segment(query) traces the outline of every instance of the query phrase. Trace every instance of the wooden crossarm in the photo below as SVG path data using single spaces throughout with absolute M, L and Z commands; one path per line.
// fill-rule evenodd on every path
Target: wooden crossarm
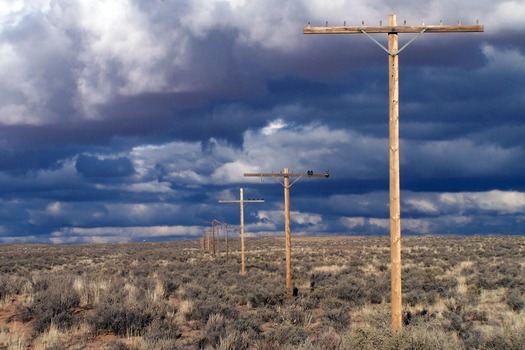
M 252 173 L 244 173 L 245 178 L 246 177 L 298 177 L 324 177 L 328 178 L 330 173 L 326 172 L 328 173 L 310 173 L 312 174 L 304 173 Z
M 303 34 L 360 34 L 364 31 L 369 34 L 378 33 L 411 33 L 415 34 L 423 32 L 428 33 L 442 33 L 465 32 L 484 32 L 484 25 L 429 25 L 425 26 L 421 26 L 340 26 L 312 27 L 308 26 L 303 29 Z

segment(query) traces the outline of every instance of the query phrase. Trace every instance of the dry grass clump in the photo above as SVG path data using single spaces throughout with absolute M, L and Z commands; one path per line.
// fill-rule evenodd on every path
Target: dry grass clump
M 246 247 L 246 275 L 240 275 L 239 239 L 230 239 L 228 260 L 223 242 L 217 243 L 218 253 L 202 252 L 199 241 L 66 246 L 0 245 L 0 349 L 285 349 L 521 349 L 525 341 L 525 240 L 522 236 L 492 237 L 465 237 L 432 236 L 403 238 L 403 332 L 390 332 L 390 285 L 389 242 L 387 237 L 293 237 L 294 299 L 286 300 L 284 242 L 283 237 L 249 238 Z

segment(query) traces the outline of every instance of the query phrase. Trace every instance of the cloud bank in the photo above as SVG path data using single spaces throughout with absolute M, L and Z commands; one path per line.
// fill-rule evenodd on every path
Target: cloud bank
M 400 56 L 400 133 L 402 225 L 403 234 L 521 234 L 525 232 L 524 176 L 525 46 L 523 42 L 525 5 L 518 1 L 431 1 L 415 9 L 410 1 L 289 1 L 121 0 L 117 1 L 5 0 L 0 6 L 0 243 L 76 243 L 197 238 L 208 222 L 215 218 L 233 225 L 239 221 L 237 206 L 217 204 L 220 199 L 237 198 L 241 186 L 248 197 L 265 198 L 264 205 L 248 206 L 246 219 L 251 235 L 275 235 L 282 231 L 282 185 L 275 181 L 244 178 L 243 172 L 330 171 L 330 179 L 300 179 L 291 190 L 293 234 L 388 234 L 388 94 L 387 55 L 363 35 L 326 36 L 302 35 L 305 25 L 378 24 L 392 12 L 408 24 L 474 24 L 477 20 L 486 27 L 484 33 L 446 34 L 422 34 Z M 412 37 L 399 36 L 401 46 Z

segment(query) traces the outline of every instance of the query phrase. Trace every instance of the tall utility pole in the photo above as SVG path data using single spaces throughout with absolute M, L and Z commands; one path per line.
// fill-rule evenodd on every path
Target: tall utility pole
M 291 250 L 291 241 L 290 218 L 290 195 L 289 191 L 290 187 L 302 177 L 329 177 L 329 173 L 317 174 L 313 173 L 313 171 L 309 171 L 305 174 L 301 174 L 289 173 L 288 168 L 284 168 L 283 173 L 245 173 L 244 177 L 283 177 L 284 197 L 284 206 L 285 228 L 286 265 L 286 276 L 287 294 L 288 300 L 291 300 L 293 295 L 292 269 Z M 290 177 L 296 177 L 297 179 L 290 185 Z
M 243 194 L 243 188 L 240 188 L 240 200 L 219 200 L 219 203 L 240 203 L 240 219 L 241 241 L 241 269 L 240 274 L 243 275 L 245 274 L 245 249 L 244 214 L 244 203 L 260 203 L 265 201 L 262 199 L 249 199 L 245 200 Z
M 398 33 L 413 33 L 417 34 L 430 33 L 484 32 L 484 27 L 480 25 L 442 25 L 398 26 L 396 15 L 388 15 L 388 26 L 359 26 L 313 27 L 308 26 L 303 29 L 303 34 L 365 34 L 373 41 L 389 54 L 389 151 L 390 195 L 390 234 L 391 256 L 392 330 L 402 330 L 401 268 L 401 234 L 400 201 L 399 154 L 399 90 L 398 55 L 404 49 L 416 38 L 416 36 L 400 49 L 398 49 Z M 386 48 L 369 34 L 382 33 L 388 35 L 388 48 Z

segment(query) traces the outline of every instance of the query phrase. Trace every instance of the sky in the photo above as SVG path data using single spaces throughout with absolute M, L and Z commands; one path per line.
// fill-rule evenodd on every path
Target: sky
M 239 228 L 239 205 L 218 202 L 239 198 L 239 189 L 244 188 L 244 199 L 265 199 L 264 203 L 245 203 L 246 236 L 284 234 L 283 179 L 243 177 L 246 172 L 280 173 L 286 168 L 295 173 L 331 173 L 329 178 L 300 178 L 291 188 L 291 235 L 389 235 L 388 98 L 388 55 L 365 35 L 302 35 L 304 26 L 386 24 L 389 14 L 397 14 L 398 24 L 483 24 L 484 33 L 421 34 L 399 55 L 401 220 L 402 235 L 457 234 L 525 234 L 525 1 L 431 0 L 427 2 L 371 0 L 216 0 L 3 0 L 0 4 L 0 243 L 95 243 L 197 239 L 214 219 Z M 410 34 L 399 34 L 400 47 L 415 37 Z M 386 46 L 387 36 L 379 33 L 372 37 Z

